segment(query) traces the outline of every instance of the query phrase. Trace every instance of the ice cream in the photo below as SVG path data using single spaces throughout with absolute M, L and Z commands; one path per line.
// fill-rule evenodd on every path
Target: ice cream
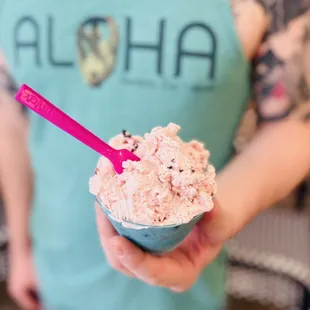
M 189 222 L 196 216 L 209 211 L 213 208 L 213 197 L 216 191 L 215 170 L 213 166 L 209 164 L 209 152 L 205 149 L 203 144 L 197 141 L 183 142 L 178 136 L 180 129 L 178 125 L 171 123 L 166 127 L 157 127 L 143 137 L 131 135 L 126 131 L 110 140 L 110 145 L 118 149 L 126 148 L 140 157 L 141 161 L 137 162 L 128 161 L 123 164 L 124 169 L 123 173 L 119 175 L 114 172 L 113 167 L 108 160 L 103 157 L 99 159 L 95 174 L 90 180 L 90 192 L 95 195 L 102 205 L 107 209 L 114 220 L 128 225 L 128 222 L 152 226 L 178 225 Z

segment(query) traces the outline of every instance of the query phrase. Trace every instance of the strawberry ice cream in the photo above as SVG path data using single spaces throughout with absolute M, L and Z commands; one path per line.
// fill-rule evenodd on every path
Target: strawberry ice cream
M 127 161 L 123 165 L 124 169 L 123 173 L 119 175 L 114 172 L 113 167 L 108 160 L 103 157 L 99 159 L 95 174 L 90 180 L 90 192 L 95 195 L 102 205 L 107 209 L 114 220 L 123 223 L 123 221 L 152 226 L 176 225 L 189 222 L 196 216 L 209 211 L 213 208 L 213 196 L 216 190 L 215 177 L 215 168 L 209 164 L 209 153 L 200 142 L 194 141 L 186 143 L 177 136 L 180 128 L 171 122 L 167 127 L 157 127 L 143 137 L 133 136 L 126 131 L 110 140 L 110 145 L 117 149 L 125 148 L 133 152 L 142 160 L 138 162 Z

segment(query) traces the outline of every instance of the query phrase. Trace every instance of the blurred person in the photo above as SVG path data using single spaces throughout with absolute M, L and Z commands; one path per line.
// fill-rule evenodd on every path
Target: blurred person
M 218 183 L 217 206 L 211 214 L 206 215 L 180 247 L 170 253 L 158 257 L 145 253 L 123 238 L 117 236 L 106 218 L 99 212 L 97 216 L 102 251 L 96 229 L 95 215 L 92 208 L 93 198 L 88 194 L 87 181 L 95 166 L 98 155 L 37 116 L 30 115 L 30 132 L 29 151 L 34 174 L 34 193 L 31 205 L 29 201 L 31 179 L 15 185 L 14 192 L 24 201 L 7 206 L 12 243 L 10 285 L 12 294 L 20 305 L 27 309 L 36 309 L 41 306 L 57 310 L 136 309 L 140 306 L 147 310 L 201 309 L 220 310 L 225 308 L 225 268 L 227 259 L 222 247 L 225 241 L 242 229 L 250 219 L 289 193 L 310 170 L 310 154 L 309 61 L 306 56 L 309 46 L 309 0 L 249 0 L 231 1 L 221 0 L 169 1 L 147 3 L 143 1 L 105 1 L 93 0 L 78 3 L 69 1 L 2 0 L 1 33 L 1 44 L 13 74 L 18 82 L 29 84 L 88 128 L 105 140 L 125 129 L 136 134 L 143 134 L 155 126 L 175 122 L 183 128 L 182 137 L 187 140 L 193 138 L 205 142 L 212 155 L 212 160 L 218 171 Z M 244 152 L 231 161 L 234 134 L 252 92 L 259 113 L 260 130 Z M 22 168 L 29 175 L 29 164 L 26 159 Z M 26 231 L 31 206 L 30 230 Z M 253 72 L 253 81 L 248 77 Z

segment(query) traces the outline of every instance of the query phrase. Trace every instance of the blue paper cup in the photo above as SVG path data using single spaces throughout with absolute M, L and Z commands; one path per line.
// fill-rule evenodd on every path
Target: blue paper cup
M 144 250 L 152 253 L 157 254 L 163 253 L 171 251 L 177 247 L 186 237 L 191 231 L 198 221 L 202 218 L 203 214 L 198 215 L 191 220 L 190 222 L 182 224 L 177 225 L 155 226 L 150 226 L 139 224 L 133 223 L 129 221 L 124 221 L 137 227 L 137 229 L 132 228 L 128 227 L 124 227 L 121 223 L 117 221 L 112 218 L 110 212 L 97 200 L 102 210 L 108 218 L 114 227 L 118 234 L 126 238 Z

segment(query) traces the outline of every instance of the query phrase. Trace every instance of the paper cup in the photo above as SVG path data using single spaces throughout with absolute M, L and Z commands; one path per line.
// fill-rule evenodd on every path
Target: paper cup
M 108 218 L 114 227 L 117 232 L 122 236 L 126 238 L 144 250 L 156 254 L 163 253 L 171 251 L 177 247 L 185 238 L 191 231 L 196 224 L 201 218 L 203 214 L 198 215 L 191 220 L 190 222 L 182 224 L 177 225 L 155 226 L 150 226 L 138 224 L 127 221 L 128 224 L 134 225 L 137 229 L 128 227 L 124 227 L 121 223 L 117 221 L 112 218 L 110 212 L 97 200 L 102 210 Z

